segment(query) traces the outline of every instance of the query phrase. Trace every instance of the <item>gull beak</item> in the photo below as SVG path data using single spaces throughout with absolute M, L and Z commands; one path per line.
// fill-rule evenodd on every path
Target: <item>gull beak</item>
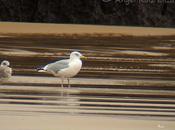
M 82 55 L 80 58 L 83 59 L 85 59 L 88 58 Z

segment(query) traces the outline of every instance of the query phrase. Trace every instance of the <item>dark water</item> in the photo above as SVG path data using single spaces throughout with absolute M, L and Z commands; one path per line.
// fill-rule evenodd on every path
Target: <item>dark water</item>
M 89 79 L 97 79 L 83 83 L 73 84 L 71 88 L 66 88 L 62 89 L 56 83 L 34 83 L 36 82 L 29 83 L 28 81 L 24 82 L 6 83 L 0 86 L 0 113 L 7 113 L 11 112 L 24 113 L 28 113 L 33 112 L 45 114 L 58 114 L 62 113 L 67 114 L 81 114 L 102 115 L 109 116 L 146 117 L 162 119 L 168 119 L 175 120 L 175 40 L 175 36 L 159 37 L 131 37 L 127 36 L 117 37 L 111 37 L 73 36 L 48 36 L 32 35 L 30 36 L 20 36 L 0 37 L 0 56 L 1 60 L 5 59 L 9 60 L 14 71 L 14 76 L 24 77 L 29 76 L 40 77 L 41 79 L 45 77 L 53 77 L 49 75 L 36 72 L 36 68 L 58 59 L 67 58 L 71 51 L 78 50 L 88 58 L 83 61 L 83 68 L 76 78 Z M 109 82 L 114 80 L 116 82 L 109 84 L 104 82 L 104 80 Z

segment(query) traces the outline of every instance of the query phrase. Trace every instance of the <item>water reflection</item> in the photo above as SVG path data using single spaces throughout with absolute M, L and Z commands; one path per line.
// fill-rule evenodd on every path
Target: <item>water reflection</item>
M 56 87 L 47 87 L 47 91 L 43 89 L 47 86 L 31 86 L 32 90 L 28 85 L 24 91 L 19 91 L 16 86 L 11 86 L 9 87 L 15 89 L 3 89 L 1 86 L 0 103 L 0 113 L 9 111 L 14 112 L 19 112 L 26 113 L 30 112 L 51 113 L 60 114 L 58 113 L 73 114 L 87 114 L 108 115 L 138 116 L 142 116 L 144 115 L 152 117 L 152 116 L 157 117 L 166 117 L 170 118 L 175 116 L 175 106 L 174 95 L 171 99 L 167 94 L 165 96 L 162 92 L 162 96 L 159 95 L 155 96 L 150 96 L 149 93 L 145 95 L 141 95 L 143 92 L 140 91 L 140 94 L 135 94 L 131 92 L 130 94 L 126 91 L 129 89 L 122 90 L 124 91 L 117 94 L 114 89 L 110 90 L 106 90 L 100 91 L 101 88 L 97 88 L 94 86 L 91 88 L 75 88 L 77 87 L 69 88 L 64 88 L 64 89 Z M 116 91 L 121 91 L 120 89 L 116 88 Z M 155 90 L 155 93 L 160 91 Z M 8 86 L 4 86 L 7 88 Z M 150 91 L 144 92 L 146 93 Z

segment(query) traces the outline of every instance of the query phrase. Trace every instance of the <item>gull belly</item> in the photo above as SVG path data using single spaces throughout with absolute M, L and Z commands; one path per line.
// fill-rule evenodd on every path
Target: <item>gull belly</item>
M 57 76 L 67 78 L 73 77 L 74 76 L 79 72 L 82 66 L 82 61 L 78 59 L 74 60 L 69 63 L 69 67 L 61 70 L 55 75 Z

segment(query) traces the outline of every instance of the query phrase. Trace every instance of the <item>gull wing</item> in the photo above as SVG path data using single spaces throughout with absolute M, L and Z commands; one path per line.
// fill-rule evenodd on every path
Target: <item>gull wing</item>
M 12 69 L 8 67 L 0 67 L 0 78 L 9 78 L 12 74 Z
M 54 62 L 55 63 L 51 63 L 47 65 L 46 64 L 45 70 L 48 71 L 57 73 L 57 72 L 61 70 L 69 67 L 69 59 L 65 59 L 67 60 L 62 60 Z

